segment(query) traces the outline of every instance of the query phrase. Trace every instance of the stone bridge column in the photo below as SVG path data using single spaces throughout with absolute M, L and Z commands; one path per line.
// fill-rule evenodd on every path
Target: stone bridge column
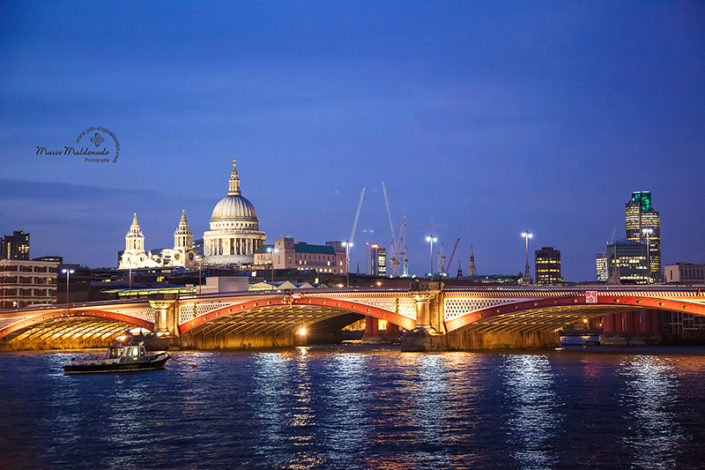
M 409 293 L 416 303 L 416 329 L 403 335 L 401 347 L 402 351 L 416 352 L 445 350 L 447 347 L 442 315 L 442 290 L 417 291 Z
M 161 337 L 175 337 L 179 335 L 178 324 L 178 302 L 175 296 L 169 294 L 160 296 L 161 298 L 148 301 L 154 310 L 154 317 L 155 333 Z
M 427 330 L 432 329 L 431 323 L 430 306 L 433 295 L 425 293 L 415 294 L 414 297 L 416 308 L 416 327 L 417 329 L 421 328 Z

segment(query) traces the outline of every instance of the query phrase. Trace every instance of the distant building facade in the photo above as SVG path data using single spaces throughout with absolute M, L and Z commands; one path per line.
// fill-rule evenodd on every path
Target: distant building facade
M 380 246 L 376 244 L 372 244 L 370 248 L 370 260 L 371 272 L 370 274 L 374 276 L 385 277 L 387 276 L 387 265 L 386 248 Z
M 701 283 L 705 284 L 705 264 L 677 263 L 673 265 L 666 265 L 664 268 L 664 281 L 668 283 L 699 284 Z
M 38 304 L 55 304 L 57 293 L 57 269 L 58 263 L 41 261 L 15 260 L 0 260 L 0 308 L 5 309 L 21 308 Z
M 300 271 L 313 270 L 320 273 L 343 274 L 347 272 L 347 266 L 345 249 L 340 241 L 328 242 L 324 245 L 313 245 L 302 242 L 295 242 L 293 238 L 284 237 L 275 239 L 274 245 L 260 245 L 254 255 L 254 264 L 259 266 L 272 267 L 276 269 L 295 269 Z
M 30 260 L 30 234 L 19 231 L 14 231 L 12 235 L 8 235 L 0 239 L 0 259 L 21 260 Z
M 552 247 L 543 247 L 540 249 L 535 251 L 535 274 L 537 284 L 557 284 L 563 282 L 561 274 L 561 257 L 560 250 L 557 250 Z
M 660 216 L 659 212 L 654 210 L 652 203 L 652 197 L 651 192 L 647 191 L 632 192 L 632 197 L 625 205 L 626 240 L 648 244 L 648 249 L 649 271 L 652 281 L 659 281 L 661 278 L 661 247 L 660 224 Z M 645 233 L 645 229 L 651 233 Z
M 596 280 L 599 282 L 606 282 L 608 279 L 608 269 L 607 258 L 605 252 L 597 253 L 595 257 L 596 271 Z
M 615 283 L 645 284 L 649 282 L 647 262 L 647 250 L 645 244 L 633 241 L 625 240 L 620 240 L 607 245 L 606 250 L 606 254 L 608 269 L 608 282 Z
M 118 253 L 119 260 L 118 269 L 125 269 L 151 268 L 173 266 L 192 267 L 195 263 L 195 252 L 193 248 L 193 237 L 185 215 L 185 211 L 182 211 L 182 215 L 178 226 L 174 233 L 174 248 L 160 249 L 153 252 L 145 252 L 144 244 L 145 238 L 140 227 L 135 213 L 130 227 L 125 237 L 125 249 Z
M 56 263 L 60 265 L 63 264 L 63 257 L 61 256 L 44 256 L 40 257 L 31 259 L 34 261 L 41 261 L 52 262 Z

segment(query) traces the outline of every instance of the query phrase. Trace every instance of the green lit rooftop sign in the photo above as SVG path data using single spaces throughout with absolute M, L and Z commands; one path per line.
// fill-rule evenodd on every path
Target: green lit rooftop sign
M 636 192 L 632 193 L 632 203 L 639 203 L 641 207 L 641 211 L 650 211 L 652 208 L 652 199 L 651 192 L 645 192 Z

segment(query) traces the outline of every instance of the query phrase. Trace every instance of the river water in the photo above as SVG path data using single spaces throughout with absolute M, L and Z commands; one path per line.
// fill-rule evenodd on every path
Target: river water
M 129 374 L 63 376 L 61 367 L 73 357 L 85 357 L 86 353 L 25 353 L 0 355 L 0 468 L 378 468 L 383 469 L 418 468 L 693 468 L 705 468 L 705 348 L 516 352 L 456 352 L 433 354 L 402 353 L 395 349 L 333 348 L 320 347 L 270 352 L 177 352 L 164 370 Z

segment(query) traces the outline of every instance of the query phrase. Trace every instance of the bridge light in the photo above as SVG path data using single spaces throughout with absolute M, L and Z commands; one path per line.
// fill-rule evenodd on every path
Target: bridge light
M 297 331 L 297 335 L 302 336 L 306 336 L 307 334 L 307 330 L 304 326 Z

